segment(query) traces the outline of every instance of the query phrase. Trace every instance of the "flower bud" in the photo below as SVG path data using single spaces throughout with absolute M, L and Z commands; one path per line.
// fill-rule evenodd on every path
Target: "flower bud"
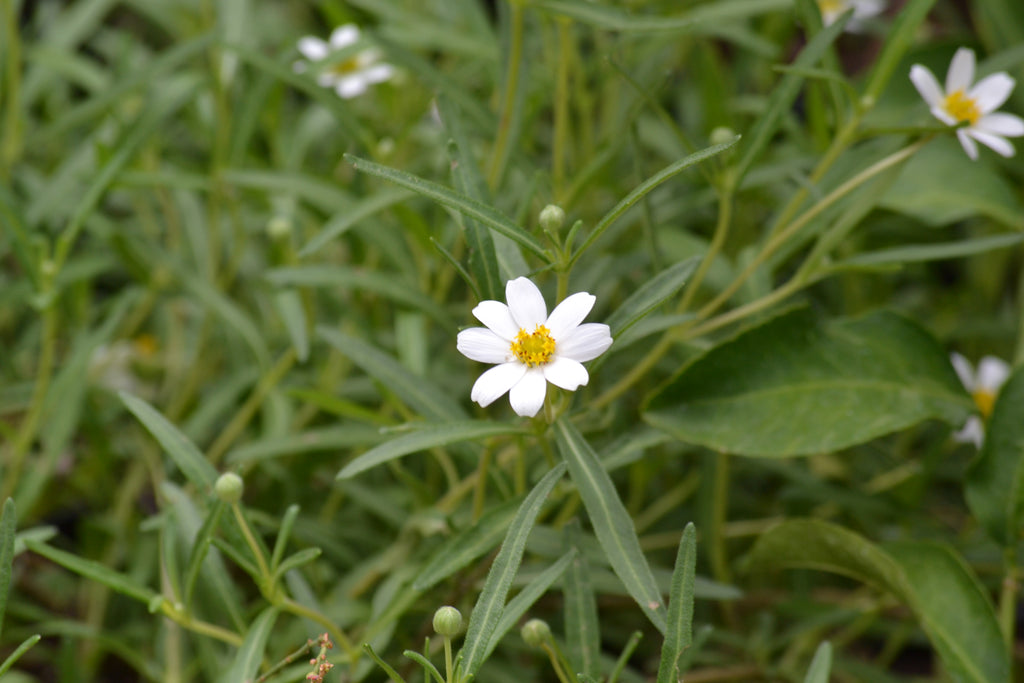
M 549 204 L 540 212 L 539 218 L 539 222 L 542 228 L 549 232 L 558 232 L 564 224 L 566 217 L 564 210 L 557 205 Z
M 529 647 L 540 648 L 552 639 L 552 634 L 549 625 L 544 621 L 540 619 L 531 619 L 525 623 L 521 630 L 521 635 Z
M 736 133 L 731 128 L 724 126 L 720 126 L 713 129 L 710 134 L 709 139 L 712 145 L 724 144 L 732 141 L 736 137 Z
M 281 216 L 274 216 L 268 222 L 266 226 L 266 232 L 269 238 L 274 241 L 282 240 L 288 237 L 292 231 L 292 226 L 291 222 L 287 217 Z
M 244 488 L 244 484 L 242 478 L 237 474 L 233 472 L 228 472 L 221 475 L 215 483 L 215 490 L 216 494 L 221 501 L 228 504 L 237 504 L 241 499 Z
M 453 637 L 461 631 L 463 618 L 459 610 L 451 606 L 443 606 L 436 611 L 433 618 L 433 627 L 436 633 L 447 638 Z

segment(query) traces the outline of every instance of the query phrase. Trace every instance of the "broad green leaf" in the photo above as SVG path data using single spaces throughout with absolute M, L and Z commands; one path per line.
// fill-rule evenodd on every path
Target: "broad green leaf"
M 599 220 L 582 244 L 571 257 L 571 261 L 575 262 L 585 250 L 595 242 L 613 223 L 649 193 L 666 181 L 683 171 L 697 164 L 730 148 L 741 139 L 738 135 L 733 140 L 706 148 L 693 153 L 669 165 L 640 184 Z
M 324 327 L 317 327 L 317 334 L 367 373 L 391 391 L 410 407 L 427 417 L 439 420 L 465 420 L 467 416 L 463 408 L 435 386 L 412 373 L 392 357 L 363 341 L 332 329 Z
M 965 489 L 967 502 L 973 514 L 992 537 L 1005 548 L 1014 548 L 1024 528 L 1024 425 L 1019 411 L 1024 402 L 1024 368 L 1019 368 L 1010 375 L 1000 391 L 985 429 L 985 437 L 980 453 L 969 468 Z
M 274 303 L 287 331 L 293 347 L 296 352 L 296 358 L 301 362 L 305 362 L 309 355 L 309 340 L 306 316 L 299 293 L 293 289 L 285 289 L 275 294 Z
M 832 648 L 830 643 L 826 641 L 821 643 L 816 651 L 804 680 L 804 683 L 829 683 L 832 661 Z
M 244 640 L 235 657 L 229 670 L 221 680 L 225 683 L 230 683 L 253 680 L 258 672 L 266 649 L 266 645 L 279 612 L 277 607 L 271 606 L 264 609 L 252 623 L 247 632 Z
M 630 515 L 620 499 L 611 479 L 593 450 L 574 426 L 566 418 L 560 418 L 553 426 L 559 448 L 586 509 L 593 529 L 612 567 L 629 593 L 660 632 L 665 635 L 667 626 L 664 604 L 651 570 L 644 556 Z
M 583 533 L 578 519 L 573 519 L 566 528 L 566 539 L 570 548 L 576 551 L 563 584 L 565 624 L 565 631 L 568 647 L 568 656 L 576 672 L 591 676 L 597 676 L 600 672 L 600 624 L 598 616 L 597 602 L 591 578 L 589 562 L 583 551 Z
M 449 146 L 453 179 L 456 190 L 479 203 L 487 203 L 487 185 L 471 152 L 472 147 L 459 109 L 450 99 L 442 94 L 437 99 L 438 109 L 446 129 L 452 140 Z M 466 240 L 470 248 L 469 263 L 482 298 L 500 301 L 503 290 L 503 282 L 498 270 L 498 263 L 494 243 L 489 229 L 470 217 L 465 217 L 464 222 Z
M 605 321 L 611 329 L 612 336 L 616 337 L 630 328 L 679 291 L 700 262 L 700 257 L 693 257 L 679 262 L 660 272 L 642 285 Z
M 576 553 L 570 550 L 553 564 L 534 578 L 513 598 L 506 605 L 497 626 L 491 636 L 489 644 L 483 656 L 484 661 L 488 658 L 505 634 L 516 625 L 533 605 L 566 571 Z
M 973 407 L 949 363 L 947 353 L 931 335 L 908 320 L 883 310 L 855 319 L 821 320 L 807 308 L 788 311 L 723 343 L 684 367 L 646 406 L 644 420 L 683 441 L 700 444 L 716 450 L 752 456 L 779 457 L 839 450 L 936 417 L 960 425 Z
M 440 424 L 426 424 L 422 426 L 415 426 L 413 431 L 398 436 L 362 454 L 347 464 L 337 475 L 338 480 L 350 478 L 366 470 L 399 457 L 439 446 L 497 436 L 526 433 L 523 428 L 515 424 L 484 421 L 465 421 Z
M 376 294 L 425 313 L 446 327 L 454 327 L 455 323 L 449 314 L 428 296 L 409 284 L 405 278 L 396 273 L 389 273 L 379 270 L 375 271 L 338 265 L 311 264 L 302 266 L 283 267 L 270 270 L 265 275 L 268 281 L 279 286 L 335 287 L 363 296 L 367 294 Z
M 474 525 L 463 530 L 448 540 L 433 554 L 431 558 L 418 574 L 412 587 L 418 591 L 426 590 L 441 580 L 445 579 L 498 546 L 512 520 L 523 501 L 519 498 L 513 498 L 486 512 Z
M 475 674 L 483 662 L 493 634 L 497 628 L 504 610 L 506 598 L 521 561 L 527 538 L 546 498 L 565 473 L 567 467 L 560 463 L 544 476 L 527 496 L 509 527 L 501 548 L 492 565 L 470 618 L 463 647 L 459 653 L 462 658 L 460 669 L 463 674 Z
M 928 542 L 903 542 L 883 549 L 857 534 L 832 523 L 816 520 L 790 520 L 770 529 L 759 538 L 748 558 L 748 571 L 784 567 L 803 567 L 833 572 L 856 579 L 893 594 L 911 608 L 950 672 L 963 683 L 985 683 L 1009 680 L 1009 661 L 992 605 L 966 566 L 947 548 Z
M 4 675 L 17 661 L 24 654 L 33 646 L 41 640 L 42 636 L 37 633 L 25 639 L 0 665 L 0 678 Z
M 476 220 L 519 244 L 538 256 L 544 257 L 544 247 L 538 240 L 495 209 L 489 206 L 441 185 L 410 174 L 346 154 L 345 157 L 356 169 L 385 179 L 409 189 L 442 205 L 458 211 L 467 217 Z
M 159 443 L 181 472 L 195 485 L 205 492 L 213 488 L 219 473 L 206 459 L 196 446 L 162 415 L 146 402 L 139 398 L 121 391 L 119 395 L 124 405 L 128 408 Z
M 147 605 L 159 595 L 147 587 L 139 584 L 129 577 L 95 561 L 82 558 L 75 555 L 52 547 L 34 540 L 26 539 L 25 544 L 28 549 L 75 573 L 104 585 L 117 592 L 127 595 Z
M 778 128 L 785 113 L 790 111 L 804 81 L 801 71 L 817 64 L 827 52 L 832 44 L 842 32 L 847 22 L 841 18 L 817 34 L 806 44 L 792 64 L 793 69 L 786 73 L 772 90 L 765 109 L 754 124 L 752 129 L 745 137 L 742 156 L 736 166 L 735 175 L 735 182 L 737 186 L 749 170 L 754 161 L 763 151 Z
M 672 585 L 668 610 L 666 637 L 662 646 L 657 679 L 657 683 L 675 683 L 683 678 L 678 664 L 682 655 L 693 643 L 692 626 L 695 592 L 696 543 L 696 529 L 692 522 L 685 527 L 678 550 L 672 577 Z
M 0 633 L 2 633 L 3 620 L 5 613 L 12 580 L 12 568 L 15 548 L 16 516 L 15 502 L 9 497 L 4 503 L 0 517 Z

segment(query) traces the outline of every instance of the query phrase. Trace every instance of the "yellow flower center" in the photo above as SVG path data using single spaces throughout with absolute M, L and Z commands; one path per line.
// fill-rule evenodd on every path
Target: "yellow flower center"
M 845 0 L 817 0 L 818 6 L 822 15 L 833 13 L 838 14 L 846 8 L 846 4 Z
M 511 344 L 511 351 L 519 361 L 530 367 L 534 367 L 548 363 L 555 350 L 555 341 L 550 335 L 550 331 L 544 325 L 537 325 L 533 333 L 528 333 L 524 328 L 520 330 Z
M 986 421 L 991 415 L 996 398 L 996 394 L 984 389 L 977 389 L 972 396 L 982 416 Z
M 966 121 L 973 125 L 980 119 L 981 113 L 978 108 L 976 101 L 966 95 L 964 91 L 961 89 L 947 95 L 943 103 L 943 109 L 959 122 Z
M 353 56 L 330 65 L 327 70 L 330 73 L 337 76 L 345 76 L 353 73 L 359 71 L 361 65 L 358 54 Z

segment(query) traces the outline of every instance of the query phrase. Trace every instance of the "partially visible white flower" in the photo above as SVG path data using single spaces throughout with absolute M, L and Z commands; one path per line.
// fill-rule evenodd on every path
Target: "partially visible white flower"
M 136 364 L 148 360 L 155 354 L 157 345 L 156 339 L 149 335 L 142 335 L 134 340 L 118 340 L 108 344 L 101 344 L 92 351 L 88 361 L 87 376 L 95 384 L 114 392 L 126 392 L 144 397 L 151 393 L 151 386 L 136 373 Z
M 391 65 L 379 62 L 380 52 L 373 49 L 364 49 L 345 59 L 326 65 L 316 73 L 317 81 L 321 86 L 334 88 L 339 96 L 346 99 L 355 97 L 365 92 L 369 85 L 389 80 L 394 74 L 394 69 Z M 327 60 L 332 53 L 357 43 L 361 33 L 355 24 L 347 24 L 334 29 L 328 42 L 312 36 L 302 37 L 298 43 L 298 50 L 310 62 L 314 64 Z M 308 66 L 307 61 L 299 61 L 293 62 L 293 69 L 299 73 L 305 72 Z
M 843 13 L 852 8 L 854 13 L 846 26 L 846 30 L 853 31 L 858 31 L 862 26 L 863 21 L 879 14 L 886 8 L 886 0 L 817 0 L 817 4 L 822 17 L 823 26 L 828 26 L 835 22 Z
M 984 424 L 991 414 L 997 397 L 1011 370 L 1007 363 L 995 356 L 985 356 L 980 360 L 976 374 L 970 362 L 963 356 L 957 353 L 951 353 L 951 362 L 965 388 L 972 396 L 980 414 L 971 416 L 960 431 L 954 435 L 955 440 L 967 443 L 973 443 L 980 449 L 984 440 Z
M 994 73 L 973 84 L 975 69 L 975 53 L 967 48 L 959 48 L 951 61 L 946 77 L 944 90 L 930 70 L 921 65 L 911 66 L 910 79 L 929 107 L 932 114 L 948 126 L 956 126 L 966 121 L 969 125 L 957 128 L 956 133 L 967 155 L 974 161 L 978 158 L 977 140 L 1006 158 L 1015 155 L 1015 147 L 1005 138 L 1024 136 L 1024 119 L 1014 115 L 995 111 L 1007 100 L 1015 85 L 1015 80 L 1005 72 Z
M 466 329 L 457 335 L 457 349 L 470 359 L 496 365 L 481 375 L 473 386 L 470 398 L 484 408 L 508 392 L 513 410 L 520 416 L 534 417 L 544 403 L 547 381 L 570 392 L 588 383 L 589 375 L 581 363 L 594 359 L 610 347 L 612 340 L 608 324 L 582 323 L 597 299 L 587 292 L 575 293 L 564 300 L 548 315 L 542 293 L 528 278 L 520 277 L 506 284 L 506 304 L 491 300 L 483 301 L 473 309 L 473 315 L 486 326 Z

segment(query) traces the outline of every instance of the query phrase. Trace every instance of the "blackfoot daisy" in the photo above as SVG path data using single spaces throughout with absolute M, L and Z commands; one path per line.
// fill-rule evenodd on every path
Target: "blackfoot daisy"
M 951 353 L 951 362 L 966 390 L 972 395 L 980 415 L 972 415 L 961 430 L 954 435 L 955 440 L 967 443 L 973 443 L 980 448 L 984 440 L 984 421 L 989 418 L 1000 390 L 1010 374 L 1010 367 L 1005 361 L 993 356 L 985 356 L 980 360 L 976 373 L 970 362 L 963 356 L 957 353 Z
M 365 92 L 370 85 L 388 80 L 395 74 L 392 65 L 379 62 L 380 56 L 379 51 L 372 49 L 364 49 L 345 59 L 327 65 L 317 73 L 317 81 L 321 86 L 334 88 L 339 96 L 346 99 L 355 97 Z M 298 43 L 299 52 L 309 61 L 315 63 L 326 60 L 332 53 L 357 43 L 361 33 L 355 24 L 347 24 L 334 29 L 328 42 L 312 36 L 302 37 Z M 297 61 L 293 65 L 294 71 L 302 73 L 309 67 L 305 61 Z

